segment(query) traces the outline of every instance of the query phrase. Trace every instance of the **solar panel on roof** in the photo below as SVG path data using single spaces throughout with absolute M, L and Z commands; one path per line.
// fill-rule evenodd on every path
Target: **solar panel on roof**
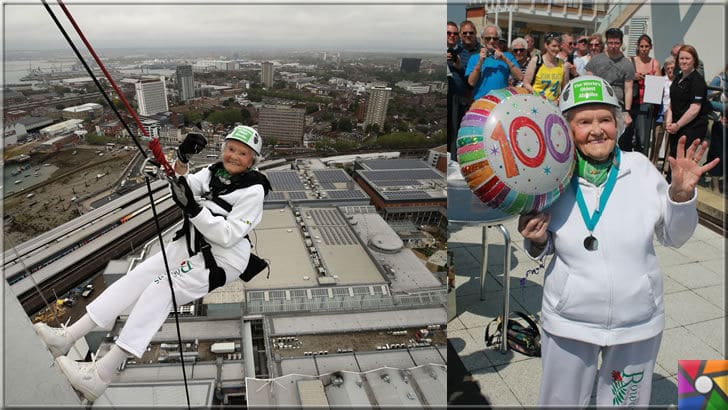
M 305 192 L 303 191 L 292 191 L 288 192 L 289 199 L 295 199 L 300 200 L 307 199 L 307 196 Z
M 329 198 L 334 199 L 350 199 L 367 198 L 364 194 L 359 191 L 355 191 L 326 191 Z
M 431 198 L 426 192 L 422 191 L 389 191 L 383 193 L 383 196 L 387 197 L 387 199 L 397 200 L 416 199 L 427 199 Z
M 429 168 L 428 164 L 420 160 L 408 159 L 390 159 L 388 160 L 372 160 L 364 161 L 363 164 L 367 167 L 373 170 L 380 170 L 387 169 L 385 170 L 401 169 L 424 168 Z

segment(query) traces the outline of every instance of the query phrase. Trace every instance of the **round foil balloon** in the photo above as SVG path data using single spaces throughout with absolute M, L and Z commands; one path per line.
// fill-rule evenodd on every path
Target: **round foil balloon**
M 461 122 L 457 140 L 458 161 L 463 175 L 474 194 L 489 206 L 511 214 L 519 214 L 542 210 L 552 204 L 568 184 L 574 167 L 574 146 L 571 140 L 568 126 L 557 106 L 542 97 L 531 94 L 526 89 L 519 87 L 510 87 L 492 91 L 473 103 Z

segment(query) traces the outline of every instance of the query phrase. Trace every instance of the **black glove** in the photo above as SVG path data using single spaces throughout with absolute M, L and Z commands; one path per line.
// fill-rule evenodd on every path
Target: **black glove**
M 202 210 L 201 206 L 195 199 L 190 187 L 187 183 L 185 178 L 180 176 L 176 180 L 172 178 L 169 179 L 173 200 L 188 216 L 193 217 L 197 216 Z
M 206 146 L 207 142 L 203 135 L 199 133 L 187 133 L 187 134 L 183 142 L 178 146 L 177 151 L 177 156 L 179 160 L 183 163 L 188 163 L 191 155 L 197 154 L 201 152 Z

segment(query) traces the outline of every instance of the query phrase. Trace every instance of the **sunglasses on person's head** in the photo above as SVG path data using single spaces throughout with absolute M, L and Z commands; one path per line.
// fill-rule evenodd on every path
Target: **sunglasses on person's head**
M 447 34 L 448 35 L 453 36 L 457 36 L 460 34 L 457 32 L 452 32 L 448 31 Z
M 556 32 L 550 32 L 545 35 L 545 41 L 548 42 L 552 41 L 553 40 L 559 40 L 557 41 L 561 42 L 561 34 Z

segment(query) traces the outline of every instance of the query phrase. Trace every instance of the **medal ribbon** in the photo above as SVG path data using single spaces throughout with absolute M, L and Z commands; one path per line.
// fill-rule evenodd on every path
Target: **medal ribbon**
M 621 154 L 619 148 L 615 146 L 615 153 L 614 162 L 609 172 L 605 186 L 600 199 L 598 207 L 590 217 L 578 180 L 580 178 L 575 173 L 571 181 L 576 193 L 576 200 L 580 210 L 583 219 L 587 228 L 591 235 L 597 223 L 598 222 L 615 185 L 619 168 Z

